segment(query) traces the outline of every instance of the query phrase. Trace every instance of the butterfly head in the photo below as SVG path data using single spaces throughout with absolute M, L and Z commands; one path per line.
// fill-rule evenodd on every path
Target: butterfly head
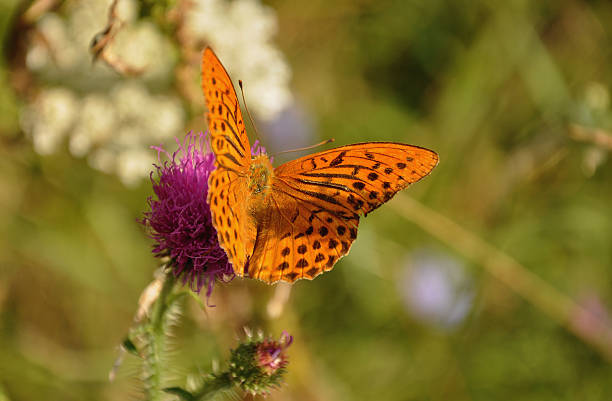
M 264 154 L 261 154 L 253 158 L 249 170 L 249 175 L 248 186 L 250 193 L 254 196 L 258 196 L 265 198 L 270 190 L 273 176 L 273 168 L 268 157 Z

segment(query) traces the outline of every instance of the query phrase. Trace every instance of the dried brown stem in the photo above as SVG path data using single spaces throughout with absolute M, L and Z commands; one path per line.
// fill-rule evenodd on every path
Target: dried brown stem
M 59 4 L 59 0 L 37 0 L 32 3 L 22 15 L 21 19 L 23 23 L 27 25 L 31 25 L 35 23 L 40 17 L 48 11 L 52 9 Z
M 109 15 L 107 24 L 103 30 L 96 34 L 92 40 L 90 47 L 90 51 L 93 56 L 93 63 L 99 59 L 103 61 L 116 72 L 122 75 L 136 76 L 140 75 L 144 72 L 144 68 L 131 66 L 123 61 L 109 50 L 109 46 L 113 41 L 116 35 L 124 25 L 122 20 L 118 17 L 117 9 L 119 0 L 113 0 L 109 8 Z
M 291 284 L 283 282 L 276 284 L 272 298 L 268 301 L 267 308 L 268 317 L 272 319 L 278 318 L 283 312 L 289 300 L 291 292 L 292 286 Z
M 572 139 L 579 141 L 585 142 L 589 142 L 610 151 L 612 148 L 612 133 L 606 131 L 602 129 L 594 128 L 590 128 L 582 126 L 575 124 L 571 124 L 569 128 L 569 134 Z

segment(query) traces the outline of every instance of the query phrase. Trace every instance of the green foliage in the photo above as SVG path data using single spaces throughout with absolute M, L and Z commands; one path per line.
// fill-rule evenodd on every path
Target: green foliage
M 287 57 L 292 71 L 291 91 L 317 131 L 302 140 L 308 144 L 333 137 L 338 145 L 364 141 L 401 141 L 437 150 L 441 163 L 428 178 L 405 193 L 515 259 L 521 267 L 585 307 L 591 315 L 568 309 L 568 321 L 561 321 L 517 293 L 444 238 L 444 226 L 430 231 L 401 217 L 396 208 L 405 204 L 398 197 L 363 220 L 351 254 L 317 280 L 296 282 L 280 315 L 268 313 L 282 290 L 240 279 L 216 287 L 208 308 L 186 297 L 182 324 L 174 329 L 163 368 L 170 374 L 161 380 L 158 361 L 150 361 L 149 385 L 167 392 L 163 397 L 189 399 L 201 387 L 183 377 L 226 378 L 210 361 L 231 361 L 237 367 L 251 357 L 252 345 L 236 345 L 236 334 L 246 325 L 274 333 L 285 329 L 296 336 L 285 384 L 269 398 L 301 400 L 611 400 L 612 376 L 609 351 L 585 341 L 585 332 L 605 339 L 589 316 L 609 328 L 612 299 L 612 228 L 610 143 L 576 136 L 575 126 L 611 137 L 612 41 L 612 7 L 608 1 L 399 1 L 286 1 L 266 1 L 277 14 L 279 30 L 275 43 Z M 116 175 L 103 173 L 70 152 L 67 138 L 52 155 L 38 154 L 20 124 L 24 107 L 46 86 L 70 86 L 79 97 L 90 86 L 103 95 L 110 81 L 147 83 L 149 78 L 123 78 L 109 69 L 92 78 L 104 66 L 101 62 L 77 75 L 89 85 L 74 84 L 71 74 L 32 74 L 23 82 L 26 53 L 15 52 L 18 38 L 31 37 L 19 30 L 17 2 L 0 3 L 0 35 L 4 47 L 0 71 L 0 400 L 94 400 L 142 398 L 141 383 L 135 383 L 143 354 L 133 355 L 139 344 L 132 335 L 125 342 L 141 293 L 159 262 L 150 253 L 152 243 L 138 223 L 151 190 L 146 180 L 128 189 Z M 453 259 L 473 295 L 468 312 L 453 325 L 441 326 L 420 318 L 407 304 L 416 253 L 423 251 Z M 146 1 L 135 16 L 161 26 L 175 1 Z M 184 96 L 175 70 L 155 76 L 150 95 Z M 150 338 L 150 347 L 168 347 L 159 341 L 173 321 L 158 320 L 163 325 L 133 334 Z M 129 352 L 113 383 L 106 379 L 121 342 Z M 171 45 L 172 58 L 181 54 L 172 28 L 158 27 Z M 187 121 L 184 129 L 204 130 L 202 118 Z M 60 16 L 77 3 L 68 0 L 56 11 Z M 259 124 L 264 146 L 276 146 Z M 184 99 L 185 116 L 198 107 Z M 290 125 L 283 127 L 286 138 L 293 134 Z M 534 286 L 535 296 L 547 292 Z M 241 26 L 231 26 L 239 38 Z

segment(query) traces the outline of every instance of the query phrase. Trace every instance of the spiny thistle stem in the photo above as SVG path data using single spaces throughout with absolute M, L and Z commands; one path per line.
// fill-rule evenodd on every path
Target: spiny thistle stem
M 176 281 L 175 275 L 169 270 L 165 275 L 163 284 L 158 297 L 153 306 L 149 321 L 146 325 L 144 332 L 146 344 L 144 354 L 144 363 L 143 370 L 145 386 L 145 395 L 147 400 L 154 401 L 162 399 L 162 356 L 165 346 L 166 329 L 165 331 L 166 315 L 170 306 L 169 297 Z
M 231 399 L 236 398 L 236 393 L 234 392 L 234 384 L 229 373 L 225 372 L 217 375 L 210 374 L 206 379 L 199 390 L 194 393 L 192 393 L 180 387 L 172 387 L 164 389 L 166 393 L 178 396 L 181 401 L 205 401 L 215 397 L 222 393 L 226 393 Z
M 232 390 L 233 384 L 228 372 L 222 374 L 214 376 L 205 383 L 201 390 L 194 394 L 194 399 L 200 401 L 204 401 L 219 393 L 219 392 Z

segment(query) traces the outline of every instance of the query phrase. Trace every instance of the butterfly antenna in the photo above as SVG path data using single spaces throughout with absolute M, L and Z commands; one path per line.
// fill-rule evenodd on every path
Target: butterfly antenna
M 242 80 L 239 80 L 239 86 L 240 88 L 243 101 L 248 116 L 252 126 L 253 126 L 257 139 L 260 140 L 260 137 L 253 119 L 246 102 L 244 93 Z
M 285 153 L 302 151 L 311 149 L 334 142 L 335 140 L 334 138 L 330 138 L 314 145 L 309 146 L 295 149 L 278 152 L 273 155 L 274 156 Z
M 248 108 L 245 97 L 244 92 L 242 80 L 238 81 L 243 101 L 248 116 L 251 123 L 253 127 L 257 138 L 260 139 L 260 137 L 251 114 Z M 336 141 L 332 138 L 330 138 L 314 145 L 306 147 L 295 149 L 282 151 L 275 154 L 275 155 L 292 152 L 302 151 L 307 150 L 330 143 Z

